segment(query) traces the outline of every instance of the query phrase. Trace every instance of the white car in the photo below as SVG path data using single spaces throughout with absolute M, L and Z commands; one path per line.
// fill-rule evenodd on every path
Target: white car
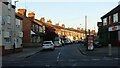
M 60 40 L 56 41 L 54 41 L 55 46 L 62 46 L 62 44 Z
M 50 49 L 54 50 L 55 49 L 54 45 L 52 41 L 44 41 L 43 44 L 42 48 L 44 49 L 42 50 L 46 49 Z

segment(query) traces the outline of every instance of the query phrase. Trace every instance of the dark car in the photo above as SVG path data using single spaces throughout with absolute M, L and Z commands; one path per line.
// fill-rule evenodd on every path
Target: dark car
M 95 47 L 100 47 L 101 46 L 99 40 L 94 40 L 94 44 L 93 42 L 94 46 Z

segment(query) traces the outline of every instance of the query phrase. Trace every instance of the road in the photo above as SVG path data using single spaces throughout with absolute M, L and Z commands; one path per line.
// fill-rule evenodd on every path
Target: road
M 48 66 L 46 67 L 51 66 L 118 66 L 118 62 L 119 61 L 108 58 L 104 57 L 92 56 L 88 56 L 84 55 L 79 51 L 78 46 L 81 44 L 68 44 L 70 45 L 66 45 L 61 47 L 56 47 L 54 51 L 50 50 L 41 51 L 32 56 L 19 60 L 15 61 L 9 61 L 9 60 L 5 62 L 4 60 L 3 64 L 3 68 L 5 66 Z

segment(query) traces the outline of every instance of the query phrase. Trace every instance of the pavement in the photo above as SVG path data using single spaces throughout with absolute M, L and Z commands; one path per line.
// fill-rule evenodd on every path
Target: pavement
M 23 51 L 18 53 L 14 53 L 3 56 L 2 55 L 2 60 L 5 61 L 9 60 L 10 61 L 14 61 L 23 59 L 31 56 L 42 50 L 42 47 L 35 47 L 31 48 L 32 47 L 28 48 L 23 48 Z
M 119 54 L 120 50 L 120 47 L 118 46 L 112 46 L 111 49 L 111 55 L 109 55 L 109 50 L 108 46 L 98 47 L 100 48 L 94 48 L 94 50 L 92 51 L 88 51 L 86 47 L 82 44 L 78 45 L 79 52 L 80 51 L 83 55 L 90 56 L 104 57 L 107 57 L 116 59 L 120 59 L 120 52 Z

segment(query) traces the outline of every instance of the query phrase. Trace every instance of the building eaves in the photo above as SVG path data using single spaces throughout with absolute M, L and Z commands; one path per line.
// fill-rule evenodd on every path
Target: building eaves
M 24 16 L 18 13 L 15 13 L 15 16 L 18 18 L 23 19 L 24 17 Z
M 112 14 L 116 13 L 116 12 L 120 11 L 120 5 L 118 5 L 118 6 L 114 8 L 106 14 L 100 18 L 102 19 L 111 15 Z
M 84 31 L 75 30 L 75 29 L 64 28 L 59 26 L 53 25 L 51 25 L 51 26 L 56 28 L 65 30 L 72 31 L 80 33 Z
M 42 26 L 45 26 L 45 23 L 39 20 L 35 19 L 34 18 L 34 22 L 35 22 Z
M 50 24 L 45 23 L 40 21 L 36 19 L 34 21 L 41 25 L 46 26 L 50 26 L 55 28 L 60 29 L 71 31 L 77 32 L 80 33 L 84 31 L 75 30 L 75 29 L 72 30 L 68 28 L 63 28 L 63 27 Z
M 16 14 L 16 15 L 21 17 L 22 18 L 27 18 L 28 20 L 28 17 L 21 15 L 23 14 L 17 13 Z

